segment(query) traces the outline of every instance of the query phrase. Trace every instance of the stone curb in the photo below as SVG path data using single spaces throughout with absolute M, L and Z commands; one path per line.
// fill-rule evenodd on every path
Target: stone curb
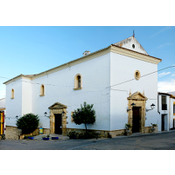
M 114 139 L 127 138 L 138 137 L 147 136 L 151 136 L 161 134 L 167 134 L 173 132 L 175 132 L 175 130 L 172 130 L 168 131 L 161 132 L 153 133 L 148 133 L 135 135 L 125 136 L 118 136 L 112 138 Z

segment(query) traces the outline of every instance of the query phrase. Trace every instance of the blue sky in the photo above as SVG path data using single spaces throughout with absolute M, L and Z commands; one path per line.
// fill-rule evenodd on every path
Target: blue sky
M 157 68 L 160 69 L 170 66 L 175 65 L 175 26 L 122 26 L 124 27 L 116 26 L 70 26 L 44 26 L 46 27 L 38 26 L 34 27 L 8 26 L 4 27 L 0 25 L 0 58 L 1 62 L 0 77 L 0 98 L 5 97 L 5 87 L 2 83 L 20 74 L 35 74 L 52 68 L 75 59 L 82 57 L 84 51 L 87 50 L 93 52 L 132 36 L 134 29 L 136 38 L 150 55 L 162 59 L 162 61 Z M 160 72 L 158 77 L 159 85 L 159 91 L 169 92 L 170 91 L 175 91 L 175 68 L 171 68 Z

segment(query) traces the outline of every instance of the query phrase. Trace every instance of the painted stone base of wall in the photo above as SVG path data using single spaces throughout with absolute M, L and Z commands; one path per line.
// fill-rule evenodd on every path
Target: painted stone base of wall
M 6 126 L 5 137 L 7 139 L 11 139 L 15 140 L 22 139 L 26 136 L 29 135 L 34 136 L 39 135 L 39 129 L 36 129 L 33 133 L 27 134 L 23 134 L 22 136 L 22 133 L 20 129 L 17 129 L 17 127 L 11 126 Z M 125 135 L 125 129 L 111 131 L 105 130 L 90 130 L 90 129 L 87 131 L 94 133 L 92 134 L 98 133 L 98 137 L 101 138 L 107 138 L 111 137 L 112 138 L 117 136 L 121 136 Z M 64 128 L 64 132 L 63 130 L 62 135 L 67 136 L 70 131 L 75 131 L 79 133 L 85 133 L 85 129 L 68 128 Z M 151 133 L 151 126 L 144 128 L 144 133 Z M 43 128 L 43 134 L 50 134 L 50 129 L 48 128 Z M 155 127 L 155 129 L 154 133 L 157 132 L 158 132 L 158 127 Z
M 16 127 L 12 126 L 6 126 L 5 134 L 5 138 L 8 139 L 18 140 L 19 139 L 21 134 L 22 134 L 22 131 Z
M 50 134 L 50 129 L 48 128 L 43 128 L 43 134 Z
M 25 136 L 30 136 L 28 135 L 35 136 L 39 135 L 39 129 L 36 129 L 35 131 L 29 134 L 24 134 L 20 135 L 20 139 L 24 139 Z M 48 128 L 43 128 L 43 134 L 50 134 L 50 129 Z
M 16 127 L 12 126 L 6 126 L 5 134 L 5 138 L 7 139 L 11 139 L 15 140 L 24 139 L 25 136 L 30 136 L 28 135 L 34 136 L 39 135 L 39 129 L 37 129 L 33 132 L 29 134 L 22 134 L 22 131 Z M 50 129 L 48 128 L 43 128 L 43 134 L 50 134 Z
M 124 136 L 126 134 L 126 130 L 125 129 L 117 130 L 110 131 L 104 130 L 90 130 L 90 129 L 87 131 L 94 133 L 92 134 L 98 133 L 98 137 L 101 138 L 109 138 L 109 137 L 113 138 L 117 136 Z M 66 135 L 71 131 L 75 131 L 79 133 L 85 133 L 85 129 L 80 129 L 70 128 L 66 128 Z M 144 133 L 152 133 L 150 129 L 151 129 L 151 126 L 147 127 L 145 127 L 144 130 L 143 134 Z M 158 128 L 157 126 L 153 128 L 155 128 L 154 134 L 156 132 L 158 132 Z M 132 135 L 132 132 L 129 134 L 127 135 Z
M 93 134 L 97 133 L 99 138 L 106 138 L 113 137 L 111 138 L 118 136 L 123 136 L 125 133 L 125 129 L 111 131 L 103 130 L 92 130 L 88 129 L 88 132 L 92 132 Z M 68 128 L 65 129 L 67 129 L 66 134 L 66 136 L 69 132 L 74 131 L 80 133 L 84 133 L 86 132 L 85 129 Z
M 144 129 L 142 130 L 143 131 L 139 133 L 152 133 L 151 129 L 152 127 L 153 126 L 146 126 L 148 127 L 144 127 Z M 156 128 L 155 129 L 154 133 L 158 132 L 158 126 L 153 127 Z M 132 136 L 132 130 L 131 128 L 131 133 L 130 133 Z
M 148 126 L 150 127 L 145 127 L 145 133 L 152 133 L 151 130 L 152 126 Z M 155 128 L 154 134 L 156 132 L 158 132 L 158 127 L 157 126 L 153 127 Z

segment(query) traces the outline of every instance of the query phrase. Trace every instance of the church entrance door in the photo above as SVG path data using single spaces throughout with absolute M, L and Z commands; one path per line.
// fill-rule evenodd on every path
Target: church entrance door
M 133 118 L 132 127 L 132 131 L 133 133 L 138 132 L 139 132 L 141 119 L 140 114 L 140 109 L 142 108 L 138 107 L 133 107 Z
M 62 134 L 62 114 L 54 114 L 55 116 L 55 134 Z

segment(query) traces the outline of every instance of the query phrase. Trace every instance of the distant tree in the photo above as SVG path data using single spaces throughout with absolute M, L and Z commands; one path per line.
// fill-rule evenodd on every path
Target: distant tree
M 88 103 L 87 105 L 85 101 L 83 106 L 82 104 L 80 109 L 79 107 L 78 109 L 74 111 L 73 116 L 72 116 L 75 123 L 79 125 L 83 123 L 84 125 L 85 123 L 86 134 L 87 132 L 87 124 L 92 124 L 94 123 L 96 118 L 95 114 L 95 110 L 93 108 L 93 104 L 89 105 Z
M 31 133 L 37 129 L 39 125 L 39 119 L 38 115 L 35 115 L 31 113 L 29 113 L 22 116 L 22 117 L 18 119 L 16 124 L 18 129 L 22 129 L 22 133 L 24 134 L 28 134 Z

